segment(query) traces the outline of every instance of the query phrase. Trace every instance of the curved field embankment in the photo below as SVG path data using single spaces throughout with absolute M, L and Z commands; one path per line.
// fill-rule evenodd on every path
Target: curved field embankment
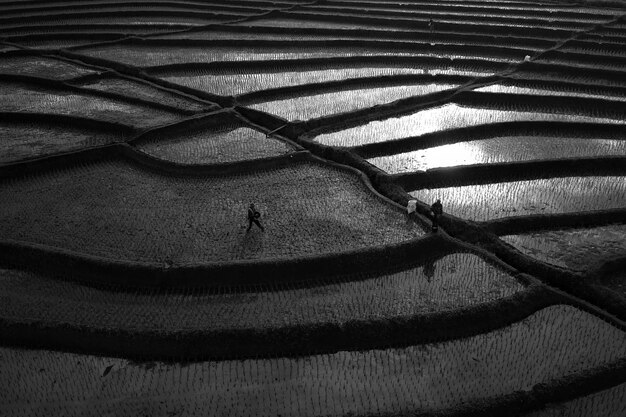
M 434 92 L 445 91 L 458 87 L 458 84 L 429 84 L 420 83 L 411 85 L 376 87 L 365 86 L 361 88 L 310 95 L 299 96 L 276 100 L 262 101 L 250 106 L 251 108 L 266 112 L 291 121 L 307 120 L 341 114 L 362 109 L 369 109 L 387 103 L 405 99 L 409 97 L 425 96 Z
M 459 71 L 484 72 L 493 73 L 503 71 L 510 65 L 506 62 L 486 60 L 475 58 L 466 58 L 452 59 L 447 57 L 425 56 L 366 55 L 366 56 L 342 56 L 328 58 L 284 59 L 231 62 L 193 62 L 152 66 L 146 66 L 141 69 L 148 74 L 163 77 L 197 73 L 234 74 L 241 72 L 251 73 L 256 72 L 275 72 L 350 68 L 373 67 L 415 67 L 429 69 L 442 69 L 453 68 Z
M 588 28 L 595 24 L 603 23 L 614 16 L 601 17 L 596 15 L 589 16 L 585 19 L 572 19 L 557 13 L 553 13 L 548 17 L 540 18 L 536 15 L 515 15 L 506 10 L 499 12 L 493 10 L 474 13 L 465 9 L 461 14 L 445 10 L 433 11 L 406 11 L 378 10 L 373 13 L 366 8 L 358 10 L 335 7 L 326 7 L 322 5 L 305 5 L 297 14 L 312 14 L 316 17 L 322 15 L 340 16 L 345 18 L 356 17 L 368 17 L 374 14 L 377 19 L 400 19 L 404 21 L 414 20 L 417 24 L 425 22 L 432 18 L 443 31 L 448 29 L 448 25 L 461 22 L 466 24 L 539 28 L 546 29 L 560 28 L 558 29 L 580 30 Z
M 5 342 L 19 346 L 36 346 L 42 348 L 158 360 L 178 357 L 213 358 L 232 358 L 273 357 L 277 355 L 295 356 L 325 352 L 407 346 L 412 344 L 440 342 L 475 335 L 508 326 L 547 306 L 571 301 L 534 283 L 525 289 L 521 283 L 529 279 L 523 276 L 514 277 L 473 255 L 465 254 L 444 254 L 424 265 L 389 272 L 369 270 L 336 277 L 326 276 L 326 282 L 257 283 L 249 287 L 254 292 L 230 293 L 238 287 L 217 288 L 208 293 L 204 290 L 187 288 L 185 292 L 134 290 L 124 293 L 128 288 L 103 285 L 102 289 L 86 288 L 23 272 L 4 270 L 0 284 L 7 295 L 13 295 L 0 309 L 0 331 Z M 459 261 L 468 262 L 466 271 L 456 270 Z M 89 312 L 75 314 L 89 304 Z M 127 350 L 130 339 L 134 340 L 134 348 Z M 33 311 L 33 302 L 39 307 Z M 421 297 L 411 297 L 418 292 Z
M 69 51 L 61 50 L 57 53 L 62 58 L 73 61 L 77 61 L 85 64 L 100 68 L 117 72 L 125 76 L 135 77 L 150 83 L 181 92 L 218 105 L 224 107 L 229 107 L 232 102 L 232 99 L 189 88 L 186 88 L 155 77 L 148 76 L 141 69 L 121 63 L 100 58 L 77 54 Z
M 363 146 L 380 142 L 392 142 L 397 139 L 402 141 L 406 145 L 406 137 L 416 137 L 438 131 L 444 131 L 483 125 L 512 122 L 570 122 L 575 125 L 582 124 L 592 124 L 623 125 L 622 121 L 608 118 L 573 115 L 562 113 L 551 113 L 546 109 L 539 111 L 500 110 L 489 108 L 464 107 L 453 104 L 432 105 L 427 106 L 430 107 L 402 117 L 388 117 L 351 127 L 332 131 L 328 133 L 322 132 L 314 137 L 314 141 L 330 146 L 351 148 L 357 146 Z M 284 128 L 299 134 L 302 123 L 293 123 Z M 319 132 L 313 131 L 312 135 L 308 133 L 303 137 L 307 139 Z
M 58 115 L 36 115 L 20 113 L 0 113 L 0 135 L 3 139 L 0 145 L 0 163 L 3 164 L 48 156 L 98 146 L 111 144 L 127 140 L 134 132 L 132 128 L 117 124 L 101 122 L 90 119 L 79 119 L 75 117 L 66 117 Z
M 179 18 L 182 23 L 189 21 L 196 24 L 205 24 L 215 22 L 221 22 L 240 19 L 247 16 L 243 14 L 211 13 L 196 11 L 170 10 L 131 10 L 107 11 L 85 11 L 76 13 L 72 12 L 48 13 L 40 15 L 33 19 L 33 16 L 13 16 L 0 18 L 0 24 L 6 30 L 15 27 L 23 27 L 32 24 L 40 24 L 43 22 L 52 22 L 56 25 L 63 24 L 74 24 L 91 20 L 95 23 L 100 22 L 105 23 L 107 22 L 114 23 L 121 18 L 147 18 L 151 19 L 158 18 Z
M 178 2 L 38 0 L 2 3 L 1 34 L 7 47 L 40 48 L 3 55 L 14 89 L 0 122 L 21 143 L 50 133 L 44 130 L 71 119 L 64 141 L 93 132 L 106 136 L 124 132 L 123 143 L 100 142 L 59 154 L 0 165 L 0 266 L 0 337 L 7 346 L 0 356 L 8 391 L 0 393 L 1 408 L 10 414 L 175 413 L 183 409 L 211 415 L 368 415 L 495 416 L 536 411 L 553 402 L 589 404 L 614 401 L 626 379 L 626 299 L 623 292 L 622 226 L 613 225 L 626 211 L 624 124 L 626 114 L 623 42 L 624 10 L 515 1 L 414 3 L 297 0 Z M 575 240 L 599 254 L 598 263 L 584 270 L 556 264 L 560 255 L 540 256 L 530 240 Z M 427 234 L 431 200 L 444 196 L 440 232 Z M 247 230 L 246 208 L 254 201 L 265 229 Z M 468 141 L 483 153 L 459 162 L 450 155 Z M 400 186 L 418 189 L 417 214 L 406 215 L 407 200 L 414 198 Z M 441 79 L 455 80 L 444 91 L 425 95 Z M 585 232 L 555 229 L 556 225 L 585 228 Z M 265 113 L 239 105 L 264 105 Z M 25 75 L 16 70 L 22 62 L 29 66 Z M 386 164 L 366 156 L 390 157 Z M 32 75 L 59 80 L 33 80 Z
M 106 29 L 101 32 L 75 33 L 68 30 L 57 33 L 31 33 L 7 36 L 4 37 L 5 41 L 33 48 L 42 49 L 52 49 L 69 47 L 82 46 L 93 43 L 106 42 L 122 39 L 128 36 L 128 33 L 107 31 Z M 59 28 L 57 25 L 53 28 Z
M 272 88 L 241 94 L 235 97 L 241 105 L 246 105 L 285 98 L 361 88 L 370 88 L 391 86 L 408 86 L 419 83 L 430 84 L 468 84 L 478 77 L 461 73 L 455 74 L 452 69 L 447 73 L 438 73 L 434 70 L 432 75 L 424 69 L 425 73 L 409 74 L 395 74 L 353 78 L 339 80 Z M 609 99 L 626 99 L 626 86 L 611 86 L 591 85 L 579 82 L 569 81 L 560 82 L 537 79 L 526 79 L 504 75 L 501 81 L 497 84 L 479 88 L 478 92 L 485 91 L 490 93 L 489 89 L 498 87 L 533 91 L 531 92 L 536 94 L 572 96 L 579 96 L 593 98 L 605 97 Z
M 74 52 L 116 61 L 141 67 L 194 62 L 204 62 L 206 57 L 213 61 L 235 61 L 256 60 L 265 58 L 280 59 L 282 55 L 291 59 L 312 57 L 371 55 L 391 55 L 395 54 L 414 55 L 450 55 L 456 57 L 472 57 L 483 56 L 503 61 L 519 61 L 535 50 L 527 50 L 502 46 L 460 45 L 440 45 L 434 46 L 429 43 L 377 40 L 295 40 L 290 42 L 269 40 L 219 39 L 209 41 L 189 39 L 151 39 L 130 38 L 122 41 L 93 46 L 70 48 Z
M 69 83 L 90 92 L 97 91 L 122 95 L 150 103 L 157 103 L 174 108 L 186 110 L 192 114 L 204 112 L 215 109 L 216 105 L 183 93 L 134 78 L 126 78 L 111 76 L 94 75 L 92 80 L 86 77 L 81 77 L 81 82 L 68 81 Z
M 626 204 L 626 185 L 623 181 L 624 175 L 609 175 L 567 176 L 558 176 L 526 180 L 514 180 L 507 178 L 502 183 L 493 178 L 491 182 L 464 185 L 465 179 L 432 188 L 407 187 L 408 191 L 414 189 L 410 194 L 422 201 L 434 201 L 438 198 L 447 201 L 447 212 L 456 216 L 476 221 L 482 221 L 514 215 L 521 215 L 543 213 L 558 213 L 623 208 Z M 489 171 L 490 164 L 479 168 Z M 527 174 L 528 176 L 543 175 L 539 174 Z M 623 163 L 616 169 L 623 169 Z M 472 167 L 468 167 L 470 172 Z
M 594 68 L 568 65 L 564 63 L 553 63 L 537 61 L 533 61 L 527 62 L 525 61 L 517 64 L 516 71 L 510 76 L 514 77 L 528 78 L 531 73 L 533 78 L 561 81 L 566 80 L 576 80 L 580 82 L 586 82 L 592 85 L 611 85 L 624 86 L 624 70 L 613 68 Z
M 582 66 L 587 67 L 596 67 L 623 70 L 626 65 L 626 57 L 609 55 L 602 55 L 601 63 L 599 62 L 597 56 L 584 53 L 569 51 L 552 50 L 542 54 L 538 61 L 539 62 L 546 62 L 550 63 L 563 64 L 574 67 Z
M 620 176 L 626 175 L 626 156 L 605 156 L 597 157 L 558 159 L 482 164 L 436 168 L 416 172 L 404 173 L 392 175 L 392 179 L 407 190 L 418 190 L 426 188 L 444 188 L 452 186 L 458 187 L 471 185 L 490 184 L 496 182 L 509 182 L 541 179 L 571 177 L 587 177 Z
M 409 87 L 415 85 L 438 84 L 446 84 L 459 85 L 470 81 L 475 78 L 467 75 L 447 74 L 401 74 L 399 75 L 385 75 L 369 77 L 351 78 L 341 80 L 316 83 L 294 85 L 261 90 L 242 94 L 236 96 L 237 103 L 243 106 L 277 100 L 335 92 L 355 90 L 363 90 L 379 88 L 400 87 Z
M 560 403 L 552 402 L 543 409 L 527 415 L 526 417 L 556 417 L 564 415 L 575 417 L 581 417 L 599 415 L 604 415 L 608 417 L 618 417 L 626 413 L 626 405 L 623 404 L 623 398 L 626 398 L 626 382 L 614 387 L 592 393 L 583 397 Z
M 626 223 L 626 208 L 617 208 L 609 210 L 596 210 L 589 212 L 569 213 L 547 214 L 507 217 L 490 220 L 482 223 L 483 226 L 496 235 L 505 235 L 518 234 L 535 230 L 551 230 L 566 229 L 580 227 L 588 228 L 605 226 L 615 224 Z
M 468 33 L 462 34 L 439 32 L 431 33 L 424 31 L 395 30 L 393 31 L 362 28 L 348 29 L 334 28 L 296 27 L 290 28 L 275 26 L 240 26 L 215 24 L 209 31 L 205 28 L 192 28 L 183 32 L 161 35 L 147 35 L 159 39 L 214 39 L 218 38 L 283 40 L 304 39 L 321 39 L 386 40 L 424 42 L 442 44 L 465 44 L 503 46 L 526 49 L 538 49 L 547 48 L 553 45 L 556 39 L 541 39 L 524 37 L 500 36 Z
M 576 122 L 576 117 L 589 118 L 600 118 L 616 121 L 624 120 L 626 116 L 626 102 L 614 101 L 609 102 L 604 100 L 580 97 L 567 97 L 479 92 L 450 89 L 421 96 L 403 99 L 390 103 L 378 106 L 374 109 L 357 110 L 337 115 L 329 116 L 298 123 L 294 126 L 298 133 L 313 137 L 324 134 L 328 135 L 338 131 L 346 131 L 351 128 L 357 128 L 370 122 L 391 119 L 396 117 L 414 115 L 419 118 L 419 112 L 437 108 L 446 105 L 454 104 L 458 106 L 498 111 L 538 113 L 562 115 L 564 119 L 570 118 Z M 493 84 L 498 77 L 483 77 L 473 88 L 477 85 Z M 387 138 L 375 138 L 375 141 L 383 141 Z M 348 132 L 340 134 L 345 136 Z
M 231 111 L 220 111 L 206 117 L 189 122 L 185 122 L 162 129 L 156 129 L 132 140 L 132 145 L 141 151 L 158 158 L 179 164 L 196 165 L 206 165 L 225 164 L 247 161 L 257 161 L 261 159 L 278 157 L 283 155 L 302 150 L 301 147 L 290 141 L 284 139 L 271 137 L 267 131 L 253 128 L 239 119 Z
M 556 138 L 561 137 L 565 138 L 590 139 L 595 138 L 613 140 L 624 140 L 624 127 L 620 125 L 601 123 L 561 122 L 551 121 L 516 121 L 510 122 L 492 123 L 433 132 L 417 136 L 359 145 L 349 148 L 364 158 L 387 156 L 438 146 L 503 137 L 519 137 L 523 136 Z
M 7 74 L 27 76 L 35 76 L 59 80 L 63 80 L 95 74 L 95 69 L 57 59 L 50 56 L 43 57 L 39 54 L 24 50 L 17 50 L 13 51 L 4 52 L 0 61 L 0 74 Z
M 5 9 L 4 16 L 11 17 L 53 15 L 67 13 L 69 9 L 73 12 L 85 11 L 83 12 L 121 12 L 122 14 L 129 10 L 138 12 L 163 11 L 169 10 L 176 12 L 183 12 L 187 11 L 196 12 L 202 17 L 202 12 L 210 12 L 212 16 L 216 12 L 233 12 L 244 15 L 257 13 L 269 9 L 212 4 L 210 5 L 198 3 L 175 2 L 157 1 L 148 3 L 142 2 L 124 1 L 126 2 L 101 2 L 77 3 L 70 6 L 64 5 L 54 5 Z
M 148 100 L 145 96 L 121 94 L 113 90 L 101 90 L 94 88 L 90 89 L 72 85 L 67 82 L 37 77 L 5 74 L 0 76 L 0 84 L 4 85 L 1 93 L 14 97 L 10 103 L 7 99 L 0 108 L 4 111 L 22 111 L 27 110 L 33 112 L 65 114 L 72 113 L 66 108 L 76 101 L 83 102 L 81 111 L 84 112 L 83 116 L 90 116 L 96 119 L 101 118 L 105 121 L 114 121 L 114 119 L 106 113 L 120 111 L 125 108 L 130 114 L 125 118 L 133 120 L 140 125 L 146 125 L 132 113 L 143 112 L 144 116 L 152 111 L 156 117 L 173 118 L 196 114 L 203 107 L 197 106 L 194 110 L 180 106 L 181 100 L 177 101 L 178 107 L 166 103 Z
M 569 273 L 528 257 L 514 250 L 492 234 L 485 235 L 485 230 L 477 225 L 444 214 L 440 222 L 447 232 L 462 239 L 477 244 L 491 252 L 504 261 L 520 269 L 531 273 L 553 286 L 564 289 L 582 299 L 591 300 L 619 317 L 626 317 L 626 307 L 622 300 L 610 299 L 599 297 L 589 291 L 589 287 Z M 279 133 L 292 138 L 319 156 L 354 167 L 365 173 L 372 182 L 375 189 L 405 207 L 410 196 L 399 186 L 392 181 L 389 175 L 371 165 L 353 153 L 313 142 L 300 140 L 296 131 L 289 127 L 285 127 L 281 121 L 270 115 L 246 108 L 237 107 L 236 111 L 255 123 L 265 126 L 269 129 L 278 129 Z M 417 206 L 417 212 L 426 217 L 430 217 L 430 209 L 428 205 L 418 201 Z
M 23 385 L 11 384 L 3 399 L 6 409 L 46 412 L 60 407 L 65 415 L 83 415 L 86 403 L 94 411 L 119 410 L 119 397 L 130 397 L 131 413 L 138 409 L 161 410 L 178 408 L 211 410 L 211 414 L 248 415 L 250 409 L 263 410 L 269 415 L 300 415 L 393 414 L 417 413 L 450 416 L 501 415 L 502 410 L 535 410 L 554 400 L 565 401 L 623 383 L 624 355 L 623 333 L 600 320 L 567 306 L 553 306 L 540 311 L 508 328 L 450 342 L 391 349 L 314 355 L 308 358 L 253 359 L 245 361 L 198 362 L 183 365 L 162 363 L 145 366 L 120 359 L 28 350 L 3 349 L 2 356 L 7 371 L 2 374 L 6 379 L 23 381 Z M 51 372 L 58 382 L 51 391 L 45 383 Z M 26 361 L 33 366 L 18 369 L 15 365 Z M 72 382 L 78 378 L 82 382 L 79 389 Z M 334 380 L 330 390 L 327 380 Z M 42 402 L 32 402 L 34 395 Z M 564 347 L 556 352 L 555 345 Z M 458 369 L 468 369 L 460 375 Z M 64 400 L 58 404 L 60 394 Z
M 13 222 L 14 233 L 4 230 L 3 237 L 16 241 L 7 245 L 18 261 L 21 256 L 30 259 L 43 251 L 56 252 L 55 259 L 71 261 L 76 267 L 89 268 L 90 262 L 100 263 L 102 268 L 114 267 L 119 260 L 132 261 L 141 270 L 141 262 L 154 265 L 144 267 L 146 278 L 154 271 L 153 284 L 164 285 L 158 277 L 170 275 L 174 270 L 192 277 L 200 286 L 207 271 L 193 264 L 215 263 L 211 275 L 225 278 L 231 274 L 242 276 L 247 262 L 228 264 L 236 260 L 269 259 L 254 275 L 271 277 L 276 258 L 296 258 L 285 263 L 287 269 L 296 267 L 310 255 L 317 253 L 345 252 L 346 247 L 356 250 L 354 257 L 368 257 L 368 251 L 358 251 L 367 247 L 385 254 L 394 253 L 401 258 L 405 244 L 423 233 L 415 223 L 406 220 L 401 208 L 393 206 L 372 192 L 359 176 L 348 169 L 327 165 L 305 154 L 268 162 L 268 167 L 259 169 L 237 174 L 203 174 L 200 166 L 178 167 L 174 164 L 152 161 L 155 171 L 146 163 L 139 167 L 112 158 L 111 150 L 125 148 L 119 145 L 90 152 L 94 159 L 102 159 L 101 152 L 109 156 L 103 161 L 85 165 L 86 152 L 76 156 L 83 166 L 62 172 L 48 171 L 31 178 L 13 179 L 1 188 L 12 194 L 28 184 L 44 192 L 46 182 L 66 183 L 65 194 L 77 204 L 70 206 L 48 202 L 42 193 L 36 201 L 13 199 L 15 206 L 5 208 L 4 215 L 11 217 L 19 212 L 19 222 Z M 39 203 L 46 205 L 50 228 L 61 216 L 70 233 L 66 239 L 57 233 L 49 234 L 45 225 L 28 220 L 27 212 L 37 217 Z M 245 229 L 245 207 L 253 200 L 264 214 L 265 233 L 255 230 L 247 237 Z M 353 263 L 349 256 L 327 255 L 338 260 L 332 266 L 321 264 L 321 268 L 344 268 Z M 152 203 L 163 209 L 153 212 L 140 200 L 149 196 Z M 199 193 L 207 198 L 186 198 L 184 193 Z M 167 165 L 172 166 L 174 177 L 160 169 Z M 74 252 L 89 254 L 89 261 L 75 256 Z M 327 188 L 336 189 L 337 193 L 315 193 Z M 26 231 L 29 223 L 38 231 L 33 234 Z M 58 202 L 60 189 L 49 197 Z M 74 179 L 71 183 L 64 181 L 68 174 Z M 271 193 L 264 185 L 272 183 Z M 305 262 L 315 263 L 315 257 Z M 20 171 L 13 165 L 9 170 Z M 296 235 L 290 230 L 301 230 Z M 52 241 L 44 236 L 55 236 Z
M 529 2 L 516 2 L 508 1 L 502 2 L 490 1 L 488 5 L 475 1 L 408 3 L 396 3 L 380 1 L 367 1 L 358 9 L 374 14 L 380 11 L 415 12 L 422 13 L 429 13 L 434 17 L 452 13 L 457 15 L 480 16 L 501 16 L 532 17 L 545 20 L 583 20 L 600 22 L 614 16 L 601 9 L 586 9 L 582 11 L 572 11 L 571 7 L 555 3 L 548 6 L 536 4 Z M 325 9 L 344 8 L 352 2 L 330 0 L 325 2 Z
M 583 38 L 569 41 L 559 49 L 563 51 L 574 52 L 582 54 L 588 54 L 594 56 L 603 56 L 607 55 L 624 56 L 626 52 L 619 46 L 610 42 L 603 42 L 593 39 Z
M 10 40 L 15 38 L 32 36 L 34 41 L 46 42 L 45 36 L 49 35 L 53 41 L 56 35 L 60 35 L 68 33 L 75 36 L 78 44 L 83 35 L 89 39 L 91 33 L 110 34 L 119 34 L 124 37 L 135 35 L 144 35 L 155 34 L 172 31 L 180 31 L 187 30 L 193 26 L 182 24 L 163 24 L 151 22 L 136 22 L 136 24 L 122 24 L 113 22 L 109 23 L 96 22 L 83 24 L 77 23 L 67 23 L 58 25 L 53 23 L 36 25 L 19 26 L 15 26 L 7 28 L 0 28 L 0 32 L 6 40 Z M 62 40 L 68 40 L 64 36 Z
M 570 25 L 565 24 L 561 27 L 540 20 L 534 25 L 523 25 L 523 19 L 517 19 L 495 26 L 492 21 L 487 18 L 469 25 L 461 16 L 449 16 L 445 22 L 440 21 L 436 22 L 437 32 L 454 33 L 464 33 L 493 35 L 531 37 L 541 39 L 549 38 L 565 39 L 569 38 L 573 30 L 579 30 L 589 28 L 593 28 L 593 24 L 580 24 L 574 23 Z M 312 12 L 290 12 L 282 11 L 266 17 L 278 18 L 295 22 L 301 21 L 330 23 L 356 25 L 363 27 L 382 27 L 397 28 L 403 30 L 411 30 L 420 29 L 424 31 L 428 30 L 427 22 L 433 16 L 425 15 L 418 19 L 370 17 L 356 14 L 344 15 L 323 14 Z M 513 26 L 509 23 L 519 23 Z
M 392 175 L 399 175 L 408 176 L 408 180 L 420 178 L 427 179 L 421 175 L 411 177 L 411 173 L 428 171 L 434 169 L 458 166 L 464 167 L 477 165 L 530 162 L 540 160 L 550 160 L 622 157 L 626 152 L 626 141 L 591 138 L 551 137 L 547 136 L 519 136 L 515 135 L 468 141 L 430 147 L 391 155 L 369 158 L 368 162 Z M 562 151 L 564 147 L 568 147 L 569 151 L 565 159 Z

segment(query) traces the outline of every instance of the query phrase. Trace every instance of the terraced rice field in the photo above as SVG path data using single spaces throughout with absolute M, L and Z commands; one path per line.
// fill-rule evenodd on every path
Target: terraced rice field
M 422 227 L 411 222 L 407 223 L 400 209 L 388 205 L 365 186 L 356 174 L 313 162 L 293 163 L 281 168 L 224 176 L 175 177 L 148 171 L 131 163 L 113 160 L 54 172 L 4 185 L 0 193 L 13 201 L 4 207 L 2 216 L 2 234 L 4 238 L 27 243 L 48 245 L 104 258 L 157 263 L 171 262 L 177 265 L 244 259 L 270 259 L 276 257 L 293 257 L 397 243 L 423 235 Z M 250 201 L 256 202 L 268 232 L 246 234 L 246 210 Z M 41 210 L 47 211 L 46 219 L 40 219 Z M 73 201 L 69 206 L 63 201 Z
M 323 145 L 348 147 L 393 140 L 421 135 L 438 131 L 469 127 L 479 125 L 517 121 L 555 121 L 578 122 L 613 123 L 623 124 L 625 120 L 618 120 L 584 116 L 550 113 L 547 109 L 543 112 L 513 111 L 462 107 L 455 104 L 449 104 L 442 106 L 424 110 L 412 115 L 378 121 L 373 121 L 364 125 L 330 133 L 323 133 L 313 139 Z
M 112 99 L 91 96 L 74 92 L 56 91 L 42 91 L 33 86 L 14 83 L 1 85 L 0 96 L 1 101 L 0 111 L 7 112 L 21 112 L 78 116 L 106 122 L 119 122 L 141 128 L 157 126 L 174 122 L 183 116 L 172 111 L 166 111 L 133 104 L 117 99 Z
M 119 409 L 115 399 L 124 395 L 134 398 L 122 415 L 129 415 L 142 409 L 152 413 L 166 413 L 178 409 L 204 409 L 215 415 L 252 415 L 251 410 L 258 410 L 262 416 L 287 415 L 358 415 L 367 411 L 403 413 L 411 410 L 436 411 L 474 399 L 530 389 L 539 382 L 573 374 L 586 368 L 611 363 L 625 354 L 626 336 L 599 319 L 567 306 L 555 306 L 540 311 L 505 330 L 497 331 L 458 341 L 399 349 L 347 352 L 293 359 L 289 358 L 237 361 L 199 362 L 183 366 L 158 363 L 142 365 L 115 358 L 10 349 L 1 349 L 2 365 L 27 362 L 33 364 L 27 370 L 3 374 L 3 379 L 19 381 L 0 397 L 8 410 L 18 410 L 27 401 L 36 412 L 52 412 L 60 409 L 66 415 L 84 415 L 87 404 L 94 414 Z M 51 387 L 50 380 L 56 376 L 59 381 Z M 564 348 L 556 353 L 553 348 L 556 344 Z M 30 402 L 33 395 L 39 396 L 37 402 Z M 459 373 L 459 365 L 468 371 Z M 72 381 L 81 381 L 80 387 Z
M 606 94 L 598 94 L 574 91 L 543 90 L 531 88 L 512 86 L 498 84 L 484 87 L 475 90 L 482 92 L 508 93 L 515 94 L 546 95 L 566 96 L 575 97 L 602 98 L 621 101 L 625 100 L 624 91 L 616 91 L 614 95 L 607 97 Z
M 174 137 L 170 135 L 157 135 L 137 144 L 138 149 L 158 158 L 182 164 L 210 164 L 235 162 L 284 155 L 294 151 L 294 146 L 274 138 L 268 137 L 264 134 L 256 130 L 244 127 L 219 130 L 203 130 Z
M 626 395 L 626 383 L 610 389 L 562 404 L 547 407 L 547 409 L 530 414 L 531 417 L 555 417 L 565 415 L 575 417 L 580 417 L 593 415 L 596 416 L 617 417 L 626 413 L 626 404 L 624 404 L 623 399 Z
M 0 135 L 2 139 L 0 146 L 0 162 L 6 163 L 84 148 L 113 143 L 124 140 L 123 134 L 103 131 L 74 128 L 67 126 L 46 124 L 24 123 L 0 123 Z
M 508 235 L 501 237 L 506 241 L 525 253 L 547 262 L 553 263 L 563 267 L 584 271 L 592 265 L 600 263 L 604 260 L 620 256 L 626 252 L 626 225 L 610 225 L 593 228 L 556 230 L 514 235 Z
M 0 74 L 8 74 L 25 75 L 43 77 L 54 79 L 69 79 L 94 73 L 94 70 L 84 66 L 79 66 L 65 61 L 33 56 L 16 56 L 4 58 L 0 63 Z
M 176 95 L 163 89 L 159 89 L 152 85 L 124 79 L 116 79 L 102 79 L 90 84 L 82 84 L 81 86 L 87 89 L 109 92 L 120 94 L 130 97 L 156 102 L 187 110 L 200 112 L 202 110 L 212 107 L 211 103 L 203 103 L 193 97 L 187 97 L 181 94 Z
M 462 165 L 483 164 L 551 159 L 573 158 L 607 156 L 617 156 L 626 154 L 626 141 L 619 140 L 595 139 L 513 136 L 511 137 L 500 137 L 493 139 L 482 139 L 439 146 L 391 155 L 387 155 L 368 159 L 370 163 L 389 173 L 394 174 Z M 419 147 L 420 141 L 417 137 L 413 142 Z M 564 156 L 562 148 L 568 148 L 568 153 Z
M 418 74 L 475 76 L 473 77 L 492 75 L 489 73 L 472 71 L 419 68 L 407 68 L 372 67 L 368 68 L 355 68 L 333 69 L 310 71 L 293 71 L 262 73 L 230 74 L 205 74 L 201 71 L 190 74 L 170 75 L 171 71 L 150 71 L 157 75 L 161 74 L 162 78 L 173 83 L 216 94 L 237 96 L 248 93 L 285 87 L 323 83 L 350 79 L 399 75 Z
M 112 46 L 106 46 L 79 50 L 86 55 L 136 66 L 154 66 L 174 64 L 214 62 L 226 61 L 230 62 L 274 60 L 289 60 L 319 58 L 379 55 L 392 55 L 392 52 L 373 52 L 365 49 L 349 50 L 325 50 L 318 47 L 308 51 L 301 48 L 295 49 L 261 51 L 263 48 L 244 48 L 233 52 L 233 48 L 219 47 L 191 47 L 187 48 L 175 47 L 147 47 L 130 45 L 126 47 Z
M 400 1 L 396 0 L 201 0 L 146 1 L 6 0 L 0 8 L 0 416 L 182 415 L 191 416 L 451 416 L 514 415 L 522 417 L 623 417 L 626 413 L 626 136 L 626 4 L 621 0 Z M 429 206 L 437 198 L 444 204 L 437 232 Z M 260 212 L 260 228 L 248 220 L 250 202 Z M 409 199 L 418 199 L 414 214 L 406 210 Z
M 554 214 L 623 208 L 626 204 L 626 182 L 624 177 L 606 176 L 608 177 L 569 177 L 508 182 L 417 190 L 411 192 L 411 195 L 422 201 L 434 201 L 438 198 L 447 202 L 447 209 L 450 214 L 475 221 L 485 221 L 504 217 L 537 214 Z
M 381 104 L 389 103 L 397 100 L 453 88 L 453 85 L 429 84 L 427 85 L 403 86 L 369 89 L 361 89 L 322 94 L 268 102 L 252 105 L 251 108 L 270 113 L 288 120 L 305 120 L 352 111 L 357 109 L 368 108 Z
M 504 271 L 471 254 L 452 254 L 420 266 L 393 273 L 383 273 L 372 276 L 348 275 L 334 282 L 308 288 L 286 288 L 280 291 L 248 293 L 212 294 L 201 291 L 183 296 L 152 294 L 127 294 L 76 286 L 71 284 L 51 281 L 44 277 L 4 269 L 0 282 L 5 296 L 0 315 L 3 319 L 19 321 L 27 317 L 28 321 L 108 330 L 127 329 L 146 332 L 155 331 L 174 333 L 182 329 L 189 331 L 223 331 L 249 329 L 269 329 L 287 326 L 311 326 L 329 324 L 343 325 L 355 320 L 378 320 L 450 311 L 512 296 L 525 288 L 524 284 Z

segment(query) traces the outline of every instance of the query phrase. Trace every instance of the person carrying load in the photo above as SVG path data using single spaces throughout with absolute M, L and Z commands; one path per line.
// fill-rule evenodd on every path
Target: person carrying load
M 248 215 L 247 213 L 249 225 L 246 231 L 247 232 L 249 232 L 251 228 L 253 223 L 257 225 L 262 231 L 264 231 L 264 227 L 260 223 L 259 219 L 261 215 L 255 208 L 254 204 L 252 202 L 249 206 L 248 211 Z

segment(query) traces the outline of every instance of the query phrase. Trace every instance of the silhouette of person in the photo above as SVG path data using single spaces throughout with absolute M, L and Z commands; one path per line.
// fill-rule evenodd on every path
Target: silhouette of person
M 434 26 L 435 27 L 433 19 L 431 19 L 433 18 L 429 19 L 428 26 L 430 33 L 432 34 L 434 30 Z
M 252 203 L 251 203 L 248 209 L 248 213 L 247 213 L 249 225 L 246 231 L 247 232 L 249 232 L 251 228 L 253 223 L 257 225 L 262 231 L 264 231 L 264 227 L 260 223 L 259 219 L 261 215 L 255 208 L 254 204 Z
M 437 199 L 431 206 L 431 211 L 433 215 L 432 224 L 432 231 L 435 232 L 438 230 L 439 218 L 443 213 L 443 210 L 442 205 L 440 199 Z

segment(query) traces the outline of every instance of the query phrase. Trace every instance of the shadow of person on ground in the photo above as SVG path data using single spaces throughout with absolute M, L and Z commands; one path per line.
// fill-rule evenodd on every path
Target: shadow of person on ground
M 425 275 L 428 282 L 431 283 L 434 277 L 436 270 L 435 264 L 438 259 L 431 258 L 426 261 L 426 262 L 423 269 L 424 275 Z

